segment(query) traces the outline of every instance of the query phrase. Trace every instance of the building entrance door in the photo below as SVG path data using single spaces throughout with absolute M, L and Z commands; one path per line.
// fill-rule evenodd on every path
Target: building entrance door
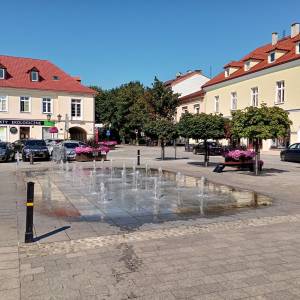
M 30 137 L 30 127 L 20 127 L 20 139 L 29 139 Z

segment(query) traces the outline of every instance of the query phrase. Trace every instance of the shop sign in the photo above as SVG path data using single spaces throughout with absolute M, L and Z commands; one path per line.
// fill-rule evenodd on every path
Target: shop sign
M 48 121 L 30 120 L 1 120 L 0 118 L 0 125 L 18 125 L 23 126 L 21 125 L 35 126 L 33 125 L 40 126 L 54 126 L 55 124 L 56 123 L 52 121 Z

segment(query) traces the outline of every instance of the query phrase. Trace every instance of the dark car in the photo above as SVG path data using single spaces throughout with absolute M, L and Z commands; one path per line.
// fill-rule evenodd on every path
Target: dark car
M 288 148 L 281 151 L 280 156 L 281 160 L 283 161 L 300 162 L 300 143 L 297 143 L 290 145 Z
M 45 142 L 44 140 L 27 140 L 25 143 L 25 144 L 22 151 L 22 160 L 25 161 L 29 160 L 30 159 L 30 155 L 33 155 L 33 158 L 41 158 L 47 160 L 51 159 L 50 158 L 49 152 Z
M 216 142 L 207 142 L 207 144 L 209 155 L 222 155 L 223 153 L 223 149 L 222 145 L 221 145 Z M 205 154 L 205 147 L 203 142 L 201 142 L 193 147 L 193 153 L 196 154 Z
M 0 161 L 6 161 L 6 162 L 10 160 L 10 161 L 14 161 L 15 159 L 15 152 L 13 147 L 11 143 L 4 142 L 0 142 Z

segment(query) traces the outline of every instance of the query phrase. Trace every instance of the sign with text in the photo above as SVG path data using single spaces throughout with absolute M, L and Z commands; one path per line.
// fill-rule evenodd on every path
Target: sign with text
M 1 120 L 0 118 L 0 125 L 18 125 L 22 126 L 23 125 L 32 126 L 36 125 L 37 126 L 54 126 L 55 124 L 56 123 L 52 121 L 48 121 L 32 120 Z

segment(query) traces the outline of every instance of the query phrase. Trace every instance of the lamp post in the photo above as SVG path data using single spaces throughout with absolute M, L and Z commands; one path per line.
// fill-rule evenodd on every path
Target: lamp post
M 62 118 L 61 114 L 59 114 L 58 113 L 57 118 L 59 124 L 61 122 L 61 118 Z M 58 138 L 58 133 L 57 136 Z
M 46 118 L 47 116 L 47 121 L 50 121 L 51 119 L 51 114 L 47 114 Z
M 136 145 L 139 145 L 138 138 L 138 129 L 135 129 L 136 141 Z

